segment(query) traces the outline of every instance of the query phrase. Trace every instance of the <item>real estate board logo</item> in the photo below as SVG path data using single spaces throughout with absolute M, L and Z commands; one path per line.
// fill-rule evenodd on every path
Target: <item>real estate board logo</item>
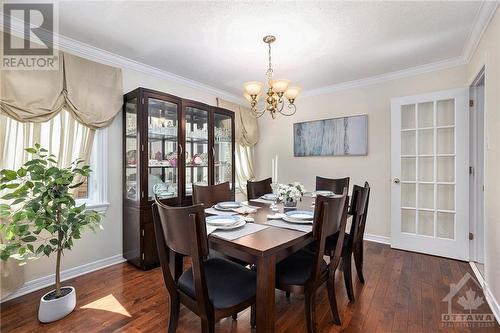
M 444 297 L 442 301 L 447 303 L 447 313 L 442 313 L 442 327 L 495 327 L 495 318 L 489 309 L 483 294 L 482 288 L 478 281 L 471 276 L 467 271 L 458 283 L 451 283 L 449 293 Z
M 25 3 L 21 2 L 9 3 L 3 3 L 3 36 L 2 69 L 7 70 L 53 70 L 58 69 L 58 60 L 57 51 L 54 47 L 55 43 L 57 23 L 55 19 L 56 7 L 56 3 L 44 2 L 35 2 Z

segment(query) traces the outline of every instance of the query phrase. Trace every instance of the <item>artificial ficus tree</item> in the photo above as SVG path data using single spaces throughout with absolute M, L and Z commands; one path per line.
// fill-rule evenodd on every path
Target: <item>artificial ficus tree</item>
M 56 157 L 43 148 L 38 143 L 32 148 L 25 148 L 26 152 L 33 157 L 17 170 L 4 169 L 0 171 L 0 217 L 3 221 L 0 225 L 1 242 L 0 247 L 0 260 L 6 260 L 12 258 L 23 260 L 56 254 L 55 289 L 55 298 L 61 297 L 61 287 L 60 274 L 61 260 L 64 250 L 71 250 L 74 239 L 79 239 L 82 231 L 86 226 L 93 230 L 100 227 L 101 216 L 98 212 L 86 209 L 85 204 L 77 205 L 73 197 L 71 190 L 79 187 L 91 173 L 90 167 L 80 159 L 75 160 L 70 166 L 61 168 L 57 166 Z

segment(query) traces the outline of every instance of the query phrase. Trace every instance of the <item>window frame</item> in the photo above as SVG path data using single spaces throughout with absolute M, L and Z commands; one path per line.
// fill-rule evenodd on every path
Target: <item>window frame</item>
M 105 128 L 96 130 L 90 160 L 90 165 L 92 172 L 88 179 L 88 194 L 87 198 L 75 199 L 77 205 L 86 204 L 86 208 L 98 211 L 98 212 L 105 213 L 110 205 L 108 198 L 108 149 L 109 131 L 107 127 Z

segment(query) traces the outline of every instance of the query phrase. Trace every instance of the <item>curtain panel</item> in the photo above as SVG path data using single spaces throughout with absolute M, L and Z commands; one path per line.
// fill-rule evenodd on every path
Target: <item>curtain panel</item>
M 98 63 L 60 51 L 59 56 L 60 62 L 58 70 L 2 70 L 0 84 L 0 111 L 20 122 L 32 122 L 36 123 L 48 121 L 58 114 L 63 108 L 71 113 L 75 119 L 92 130 L 108 126 L 120 111 L 123 104 L 122 77 L 121 69 Z
M 235 154 L 236 186 L 242 193 L 247 194 L 246 184 L 248 180 L 254 179 L 255 177 L 253 166 L 253 158 L 254 146 L 258 141 L 258 126 L 257 119 L 253 117 L 249 109 L 234 103 L 217 98 L 217 105 L 222 108 L 235 112 L 235 142 L 236 140 Z

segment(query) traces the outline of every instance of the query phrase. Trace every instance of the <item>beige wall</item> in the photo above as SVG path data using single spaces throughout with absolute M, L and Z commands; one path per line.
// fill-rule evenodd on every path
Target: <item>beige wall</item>
M 463 66 L 407 78 L 394 80 L 319 96 L 300 98 L 297 102 L 298 113 L 291 117 L 278 116 L 273 122 L 267 114 L 259 119 L 260 138 L 256 148 L 256 166 L 258 178 L 269 177 L 271 173 L 271 158 L 277 153 L 279 157 L 279 182 L 300 181 L 309 189 L 313 189 L 316 175 L 334 178 L 351 176 L 351 184 L 362 184 L 365 180 L 369 182 L 372 188 L 367 228 L 366 233 L 381 236 L 390 236 L 390 187 L 391 183 L 390 162 L 390 98 L 411 95 L 466 86 L 466 70 Z M 368 137 L 369 144 L 367 156 L 355 157 L 293 157 L 293 123 L 297 122 L 360 114 L 368 114 Z
M 468 84 L 474 79 L 482 67 L 486 65 L 485 86 L 485 136 L 486 140 L 485 147 L 485 220 L 485 277 L 487 285 L 496 300 L 500 303 L 500 207 L 499 203 L 500 193 L 500 9 L 497 9 L 496 13 L 483 36 L 477 49 L 467 68 Z
M 103 222 L 104 230 L 94 233 L 88 231 L 84 233 L 81 240 L 75 241 L 74 249 L 65 253 L 62 263 L 62 269 L 64 270 L 122 254 L 122 119 L 120 113 L 115 119 L 109 129 L 108 183 L 109 191 L 108 196 L 110 205 Z M 123 69 L 123 82 L 124 92 L 130 91 L 140 86 L 157 90 L 206 103 L 212 105 L 216 105 L 216 96 L 177 83 L 147 75 L 133 70 Z M 26 282 L 53 274 L 55 267 L 55 258 L 48 258 L 44 257 L 29 263 L 25 266 L 25 278 Z

